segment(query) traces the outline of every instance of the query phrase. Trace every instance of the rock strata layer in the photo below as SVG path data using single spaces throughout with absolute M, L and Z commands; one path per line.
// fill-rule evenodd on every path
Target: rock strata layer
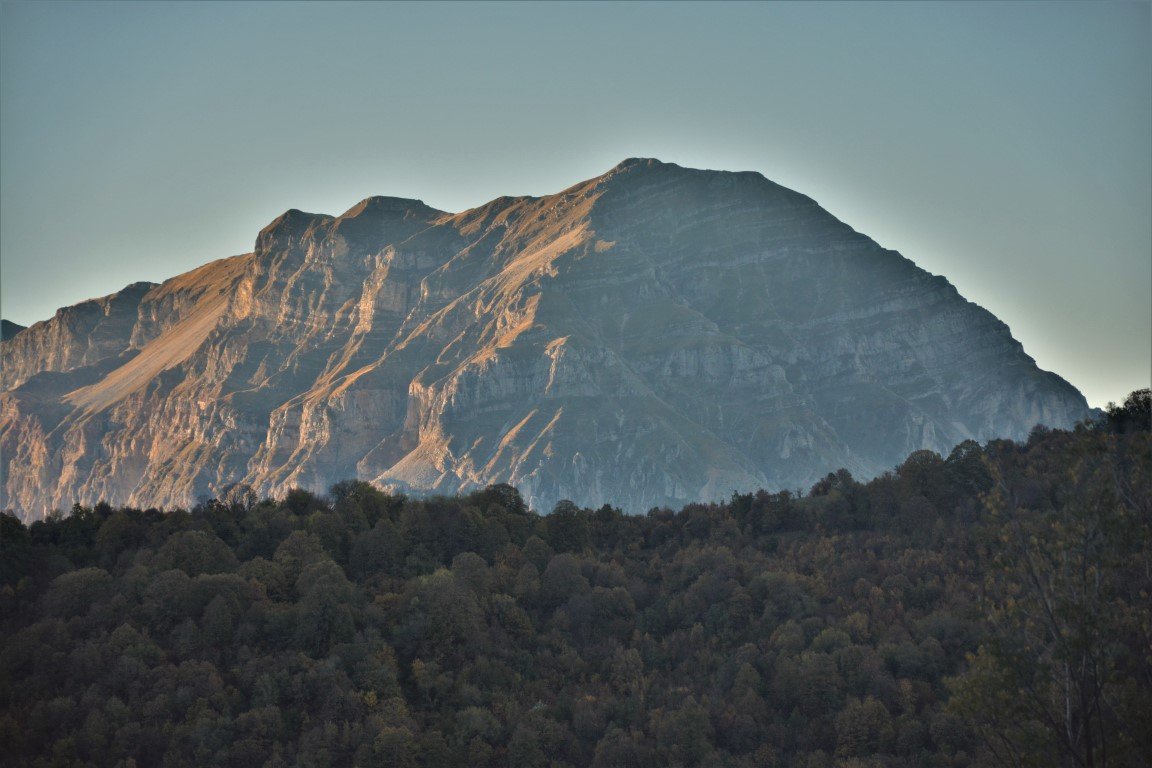
M 863 478 L 877 475 L 922 447 L 944 453 L 965 439 L 1022 438 L 1036 423 L 1065 428 L 1090 414 L 1083 396 L 1060 377 L 1040 370 L 1002 322 L 958 294 L 950 284 L 838 221 L 809 198 L 750 173 L 700 171 L 636 158 L 550 197 L 506 197 L 455 215 L 414 200 L 370 197 L 338 217 L 289 210 L 259 233 L 254 252 L 217 261 L 158 285 L 137 282 L 117 294 L 72 306 L 2 342 L 0 413 L 0 504 L 30 520 L 81 501 L 174 508 L 242 482 L 273 496 L 297 486 L 319 491 L 352 476 L 406 492 L 453 493 L 500 481 L 516 485 L 535 508 L 545 512 L 563 497 L 591 507 L 610 502 L 631 511 L 726 497 L 736 490 L 803 487 L 840 466 Z

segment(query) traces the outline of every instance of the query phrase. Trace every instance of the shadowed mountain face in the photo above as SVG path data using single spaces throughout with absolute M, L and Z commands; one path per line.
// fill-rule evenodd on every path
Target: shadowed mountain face
M 25 327 L 13 322 L 6 320 L 0 320 L 0 342 L 12 338 L 20 332 L 26 329 Z
M 455 216 L 403 198 L 369 198 L 339 217 L 288 211 L 259 233 L 254 252 L 211 263 L 157 286 L 145 283 L 69 308 L 3 342 L 0 448 L 4 505 L 31 519 L 75 502 L 181 506 L 240 482 L 272 495 L 296 486 L 318 490 L 352 476 L 404 491 L 455 492 L 497 482 L 514 483 L 538 510 L 548 511 L 562 497 L 590 507 L 608 502 L 631 510 L 727 497 L 734 490 L 805 486 L 839 466 L 865 478 L 891 468 L 917 448 L 946 452 L 963 439 L 1022 438 L 1037 423 L 1063 428 L 1090 414 L 1084 399 L 1069 383 L 1036 367 L 1000 320 L 958 295 L 952 285 L 846 226 L 809 199 L 752 173 L 710 172 L 634 158 L 593 179 L 544 198 L 502 198 Z

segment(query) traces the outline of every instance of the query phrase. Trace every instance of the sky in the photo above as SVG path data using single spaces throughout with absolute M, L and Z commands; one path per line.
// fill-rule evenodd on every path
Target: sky
M 419 198 L 442 210 L 460 211 L 502 195 L 546 195 L 603 172 L 628 156 L 652 157 L 690 167 L 755 171 L 813 198 L 842 221 L 953 283 L 963 295 L 1002 318 L 1042 368 L 1060 373 L 1099 407 L 1151 382 L 1152 362 L 1152 15 L 1149 2 L 902 3 L 198 3 L 4 2 L 0 12 L 0 315 L 25 325 L 50 317 L 56 309 L 143 280 L 161 281 L 211 260 L 252 250 L 257 231 L 287 208 L 338 214 L 371 194 Z

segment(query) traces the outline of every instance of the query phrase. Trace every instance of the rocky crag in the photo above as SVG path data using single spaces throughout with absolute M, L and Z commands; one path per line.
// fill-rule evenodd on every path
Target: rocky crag
M 219 260 L 159 285 L 144 283 L 68 308 L 2 342 L 0 413 L 0 504 L 29 520 L 78 502 L 173 507 L 245 482 L 262 494 L 281 494 L 293 486 L 322 490 L 336 480 L 354 477 L 408 492 L 456 492 L 499 481 L 514 484 L 542 512 L 564 497 L 592 507 L 608 502 L 631 511 L 725 497 L 738 489 L 801 487 L 839 466 L 865 478 L 891 468 L 917 448 L 947 452 L 963 439 L 1021 438 L 1037 423 L 1064 428 L 1090 414 L 1083 396 L 1057 375 L 1039 370 L 1004 324 L 936 277 L 842 223 L 808 198 L 755 174 L 701 171 L 636 158 L 547 198 L 506 197 L 455 215 L 413 200 L 374 196 L 337 217 L 289 210 L 260 232 L 252 253 Z

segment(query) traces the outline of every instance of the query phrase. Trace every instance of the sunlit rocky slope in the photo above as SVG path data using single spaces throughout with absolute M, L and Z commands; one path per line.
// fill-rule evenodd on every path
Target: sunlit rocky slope
M 318 490 L 350 476 L 410 491 L 454 492 L 499 481 L 515 484 L 538 510 L 548 511 L 559 498 L 642 511 L 654 505 L 727 497 L 735 489 L 799 487 L 840 466 L 863 478 L 889 469 L 918 447 L 947 452 L 964 438 L 1023 437 L 1033 425 L 1068 426 L 1089 414 L 1084 398 L 1059 376 L 1039 370 L 1004 324 L 936 277 L 835 219 L 810 199 L 755 174 L 702 171 L 636 158 L 547 198 L 506 197 L 455 215 L 414 200 L 370 197 L 338 217 L 289 210 L 259 233 L 253 253 L 216 261 L 159 285 L 136 283 L 114 295 L 69 307 L 2 343 L 0 434 L 3 504 L 29 519 L 76 502 L 180 506 L 240 482 L 274 495 L 296 485 Z

